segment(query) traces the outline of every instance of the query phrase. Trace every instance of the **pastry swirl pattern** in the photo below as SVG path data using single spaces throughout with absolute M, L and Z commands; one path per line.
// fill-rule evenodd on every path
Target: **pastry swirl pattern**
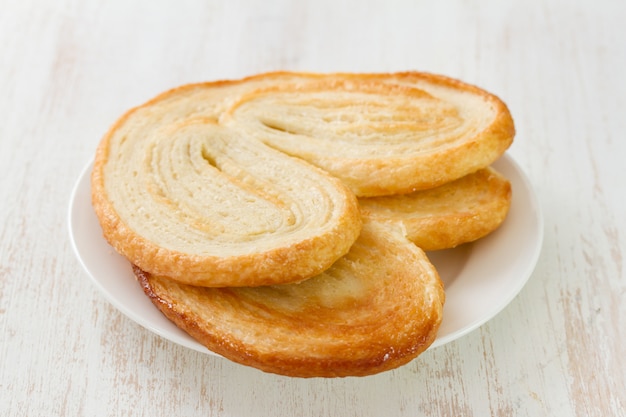
M 506 106 L 496 97 L 474 87 L 440 76 L 416 73 L 362 76 L 335 74 L 331 76 L 303 75 L 297 80 L 256 89 L 240 96 L 220 117 L 220 121 L 284 152 L 311 162 L 339 178 L 358 196 L 374 196 L 402 193 L 431 188 L 459 178 L 486 166 L 499 157 L 510 144 L 514 133 L 514 125 Z
M 171 320 L 210 349 L 236 362 L 269 372 L 298 377 L 335 377 L 368 375 L 395 368 L 413 359 L 425 350 L 434 340 L 441 321 L 445 296 L 438 274 L 423 252 L 404 237 L 401 228 L 376 222 L 365 222 L 362 233 L 349 252 L 326 271 L 301 283 L 249 288 L 204 288 L 176 283 L 166 277 L 156 276 L 135 268 L 134 272 L 151 301 Z
M 194 118 L 162 126 L 132 143 L 127 137 L 113 142 L 108 152 L 121 156 L 96 165 L 93 176 L 94 203 L 107 237 L 114 247 L 134 263 L 153 273 L 163 274 L 190 284 L 212 286 L 237 285 L 261 285 L 302 280 L 323 271 L 347 251 L 359 234 L 361 225 L 356 199 L 341 182 L 307 163 L 276 151 L 260 142 L 243 139 L 239 132 L 226 128 L 206 119 Z

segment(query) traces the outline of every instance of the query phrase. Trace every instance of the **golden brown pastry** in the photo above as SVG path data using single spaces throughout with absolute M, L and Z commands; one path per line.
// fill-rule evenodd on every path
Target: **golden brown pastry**
M 473 86 L 443 76 L 414 72 L 389 74 L 268 74 L 253 78 L 254 88 L 234 100 L 229 109 L 220 116 L 220 122 L 237 129 L 286 153 L 307 160 L 341 179 L 358 196 L 376 196 L 409 192 L 438 186 L 488 166 L 503 154 L 512 142 L 515 133 L 513 120 L 505 104 L 495 96 Z
M 435 339 L 442 317 L 444 293 L 438 274 L 423 252 L 404 237 L 401 227 L 367 221 L 361 235 L 348 254 L 341 258 L 327 271 L 301 283 L 249 288 L 204 288 L 180 284 L 165 277 L 155 276 L 135 268 L 135 273 L 145 292 L 159 309 L 173 322 L 211 350 L 233 361 L 269 372 L 298 377 L 327 377 L 368 375 L 395 368 L 410 361 L 426 349 Z
M 510 207 L 512 194 L 510 182 L 493 168 L 486 168 L 457 180 L 432 189 L 414 192 L 409 194 L 359 199 L 362 215 L 367 218 L 383 221 L 400 222 L 404 227 L 408 238 L 424 250 L 428 251 L 453 248 L 461 244 L 474 241 L 487 235 L 499 227 L 506 217 Z
M 117 251 L 144 270 L 189 284 L 204 286 L 252 286 L 299 281 L 320 273 L 348 251 L 360 232 L 361 224 L 356 198 L 341 182 L 309 164 L 276 151 L 257 141 L 245 139 L 237 132 L 202 119 L 188 119 L 159 126 L 156 121 L 142 117 L 136 120 L 131 118 L 114 128 L 98 151 L 92 176 L 92 201 L 106 238 Z M 129 138 L 142 135 L 141 140 Z

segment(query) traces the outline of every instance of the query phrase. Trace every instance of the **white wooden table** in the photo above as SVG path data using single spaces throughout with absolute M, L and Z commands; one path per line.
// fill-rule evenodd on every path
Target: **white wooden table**
M 427 415 L 474 416 L 626 416 L 626 3 L 618 1 L 349 1 L 328 0 L 86 1 L 0 0 L 0 416 L 404 416 Z M 544 247 L 534 273 L 520 294 L 500 315 L 469 335 L 424 354 L 400 369 L 366 378 L 300 380 L 271 375 L 178 346 L 147 331 L 113 308 L 88 280 L 71 250 L 67 229 L 67 210 L 72 186 L 106 129 L 123 111 L 179 84 L 242 76 L 275 69 L 318 71 L 397 71 L 415 69 L 457 77 L 492 91 L 508 102 L 519 132 L 509 153 L 521 165 L 535 187 L 545 219 Z

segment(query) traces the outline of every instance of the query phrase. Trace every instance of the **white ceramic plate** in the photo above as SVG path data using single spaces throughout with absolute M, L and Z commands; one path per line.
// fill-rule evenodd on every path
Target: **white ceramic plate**
M 479 327 L 500 312 L 521 290 L 533 271 L 540 252 L 543 235 L 543 222 L 538 203 L 528 180 L 517 164 L 506 154 L 493 165 L 512 182 L 513 193 L 512 205 L 507 218 L 498 230 L 477 242 L 449 250 L 429 253 L 429 257 L 438 270 L 446 288 L 446 298 L 443 321 L 436 340 L 430 348 L 441 346 L 462 336 Z M 91 205 L 90 186 L 91 162 L 80 175 L 73 191 L 69 208 L 69 231 L 74 250 L 83 267 L 96 286 L 114 306 L 131 319 L 151 331 L 171 341 L 200 352 L 214 354 L 177 327 L 162 315 L 145 295 L 134 277 L 129 262 L 115 252 L 102 237 L 102 232 Z

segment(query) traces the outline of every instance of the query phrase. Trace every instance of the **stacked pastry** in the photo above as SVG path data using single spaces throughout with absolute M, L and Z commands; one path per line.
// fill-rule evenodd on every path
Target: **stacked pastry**
M 165 316 L 211 350 L 233 361 L 273 373 L 303 377 L 362 376 L 395 368 L 415 358 L 434 341 L 441 321 L 445 295 L 441 280 L 424 251 L 444 249 L 479 239 L 497 228 L 507 215 L 511 197 L 510 183 L 489 166 L 513 143 L 514 123 L 503 101 L 480 89 L 446 77 L 416 72 L 388 74 L 317 74 L 280 72 L 263 74 L 239 80 L 188 85 L 167 92 L 123 115 L 104 137 L 97 150 L 92 177 L 92 201 L 106 240 L 129 261 L 144 291 Z

